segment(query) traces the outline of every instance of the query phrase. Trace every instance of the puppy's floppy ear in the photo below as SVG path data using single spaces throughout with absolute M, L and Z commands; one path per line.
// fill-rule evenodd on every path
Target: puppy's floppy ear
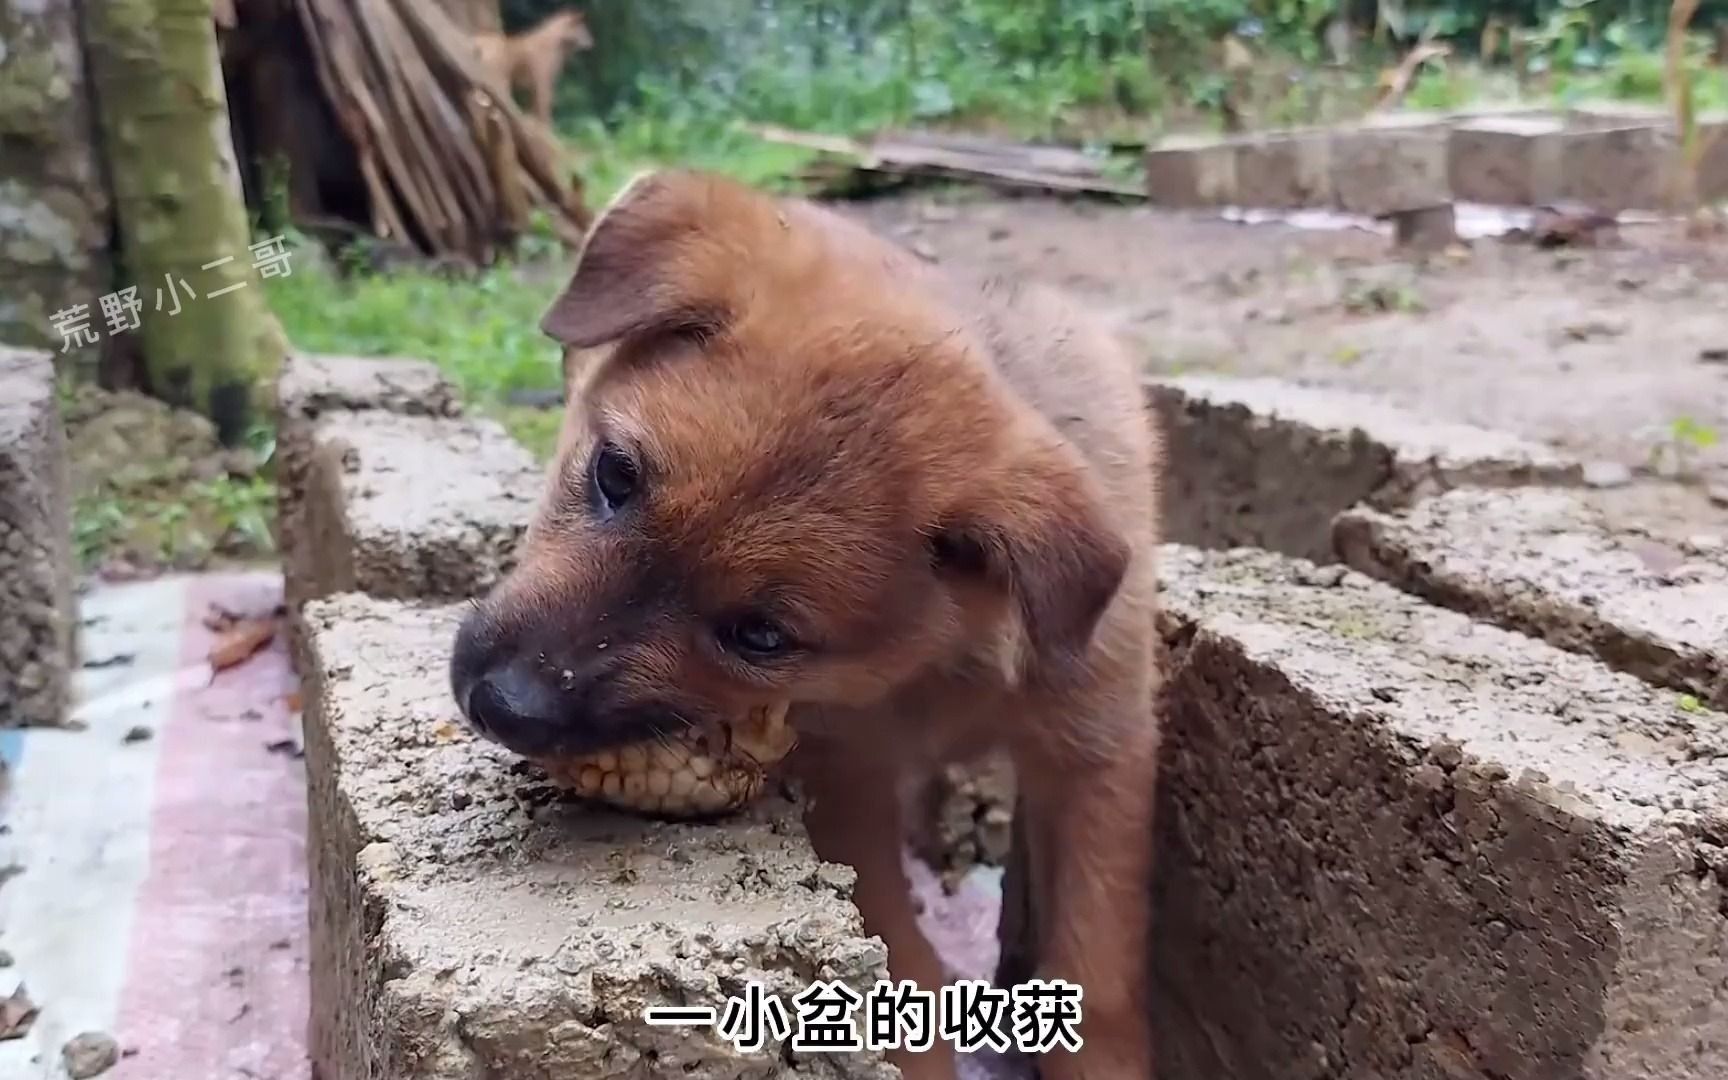
M 1073 675 L 1082 663 L 1100 619 L 1122 585 L 1132 554 L 1128 542 L 1107 519 L 1095 484 L 1081 466 L 1052 453 L 1009 471 L 989 494 L 974 497 L 945 524 L 933 540 L 939 564 L 948 572 L 980 577 L 1010 593 L 1021 622 L 1021 649 L 1015 674 L 1022 680 L 1057 686 Z
M 639 174 L 601 211 L 584 240 L 571 281 L 548 309 L 540 324 L 542 331 L 567 348 L 592 348 L 645 332 L 716 331 L 732 316 L 723 274 L 714 273 L 715 239 L 738 209 L 741 195 L 715 180 L 692 173 L 664 170 Z

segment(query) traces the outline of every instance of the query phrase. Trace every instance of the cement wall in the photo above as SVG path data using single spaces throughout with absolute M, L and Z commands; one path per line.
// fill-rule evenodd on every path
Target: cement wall
M 1157 706 L 1166 729 L 1158 818 L 1154 1021 L 1163 1077 L 1346 1080 L 1717 1078 L 1728 1069 L 1728 719 L 1709 704 L 1726 636 L 1686 637 L 1715 667 L 1637 668 L 1577 625 L 1680 634 L 1677 622 L 1637 623 L 1630 613 L 1672 612 L 1673 589 L 1717 585 L 1714 556 L 1643 576 L 1624 572 L 1629 539 L 1590 532 L 1567 510 L 1582 469 L 1542 448 L 1489 431 L 1427 423 L 1369 400 L 1257 380 L 1170 380 L 1148 389 L 1170 437 L 1168 520 L 1182 543 L 1162 548 L 1168 680 Z M 298 413 L 286 537 L 305 603 L 300 619 L 311 796 L 316 1061 L 324 1077 L 892 1076 L 877 1057 L 739 1049 L 707 1029 L 679 1031 L 641 1022 L 649 1003 L 721 1004 L 752 980 L 790 996 L 820 977 L 862 989 L 884 971 L 880 943 L 861 935 L 849 871 L 814 859 L 793 805 L 776 795 L 737 820 L 709 827 L 653 824 L 572 805 L 532 770 L 462 730 L 442 678 L 457 609 L 443 591 L 480 590 L 503 565 L 541 479 L 482 452 L 438 458 L 441 481 L 482 496 L 452 501 L 378 550 L 378 574 L 333 575 L 385 522 L 403 475 L 425 475 L 407 448 L 482 438 L 425 368 L 323 367 L 285 399 L 321 402 Z M 990 788 L 956 772 L 933 803 L 930 861 L 949 871 L 998 855 L 1011 783 Z M 1533 538 L 1569 521 L 1584 555 L 1543 563 L 1535 539 L 1492 547 L 1497 524 Z M 431 574 L 452 531 L 480 539 L 468 578 Z M 482 513 L 505 531 L 450 528 Z
M 1728 116 L 1704 115 L 1696 123 L 1703 149 L 1694 169 L 1686 168 L 1672 117 L 1657 108 L 1586 104 L 1555 113 L 1533 108 L 1449 113 L 1401 112 L 1371 117 L 1359 124 L 1262 132 L 1221 138 L 1174 137 L 1152 146 L 1145 155 L 1146 189 L 1152 203 L 1173 208 L 1246 207 L 1265 209 L 1326 208 L 1372 216 L 1418 211 L 1458 201 L 1515 206 L 1543 205 L 1563 200 L 1579 201 L 1605 212 L 1665 209 L 1690 194 L 1709 204 L 1728 196 Z

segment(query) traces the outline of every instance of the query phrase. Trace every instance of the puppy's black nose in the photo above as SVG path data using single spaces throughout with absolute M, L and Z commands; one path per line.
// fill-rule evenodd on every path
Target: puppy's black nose
M 561 696 L 547 677 L 517 662 L 493 668 L 480 676 L 469 689 L 465 711 L 470 721 L 483 732 L 513 751 L 530 755 L 551 750 L 558 741 L 562 722 Z

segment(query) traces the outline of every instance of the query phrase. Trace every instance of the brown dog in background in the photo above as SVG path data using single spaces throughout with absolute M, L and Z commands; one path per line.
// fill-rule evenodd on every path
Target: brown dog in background
M 892 975 L 934 991 L 947 974 L 918 927 L 901 860 L 907 802 L 940 763 L 1006 745 L 1018 766 L 1037 977 L 1082 985 L 1081 1050 L 1050 1052 L 1040 1066 L 1049 1080 L 1141 1080 L 1152 1073 L 1146 983 L 1155 752 L 1155 441 L 1131 361 L 1114 343 L 1051 296 L 1022 287 L 952 278 L 832 212 L 699 174 L 660 171 L 638 178 L 603 212 L 542 328 L 569 350 L 601 350 L 578 381 L 546 497 L 510 575 L 463 622 L 452 661 L 452 688 L 472 724 L 518 753 L 584 752 L 690 726 L 719 725 L 755 706 L 790 698 L 800 742 L 791 760 L 810 797 L 806 818 L 819 856 L 855 866 L 865 927 L 886 941 Z M 952 1049 L 938 1039 L 933 1050 L 895 1058 L 910 1078 L 952 1078 Z
M 506 95 L 519 86 L 527 89 L 529 111 L 544 123 L 550 124 L 554 90 L 558 76 L 573 51 L 592 49 L 594 41 L 582 13 L 574 9 L 564 9 L 546 17 L 529 30 L 517 35 L 477 34 L 473 39 L 481 61 Z

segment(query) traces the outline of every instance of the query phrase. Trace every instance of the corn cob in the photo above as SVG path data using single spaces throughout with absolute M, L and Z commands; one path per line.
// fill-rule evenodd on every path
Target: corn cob
M 789 753 L 796 738 L 787 722 L 787 703 L 752 710 L 745 720 L 724 730 L 725 745 L 715 752 L 706 746 L 703 735 L 693 730 L 657 740 L 585 755 L 540 760 L 553 782 L 572 790 L 578 795 L 625 810 L 676 818 L 706 817 L 739 809 L 761 793 L 770 769 Z

